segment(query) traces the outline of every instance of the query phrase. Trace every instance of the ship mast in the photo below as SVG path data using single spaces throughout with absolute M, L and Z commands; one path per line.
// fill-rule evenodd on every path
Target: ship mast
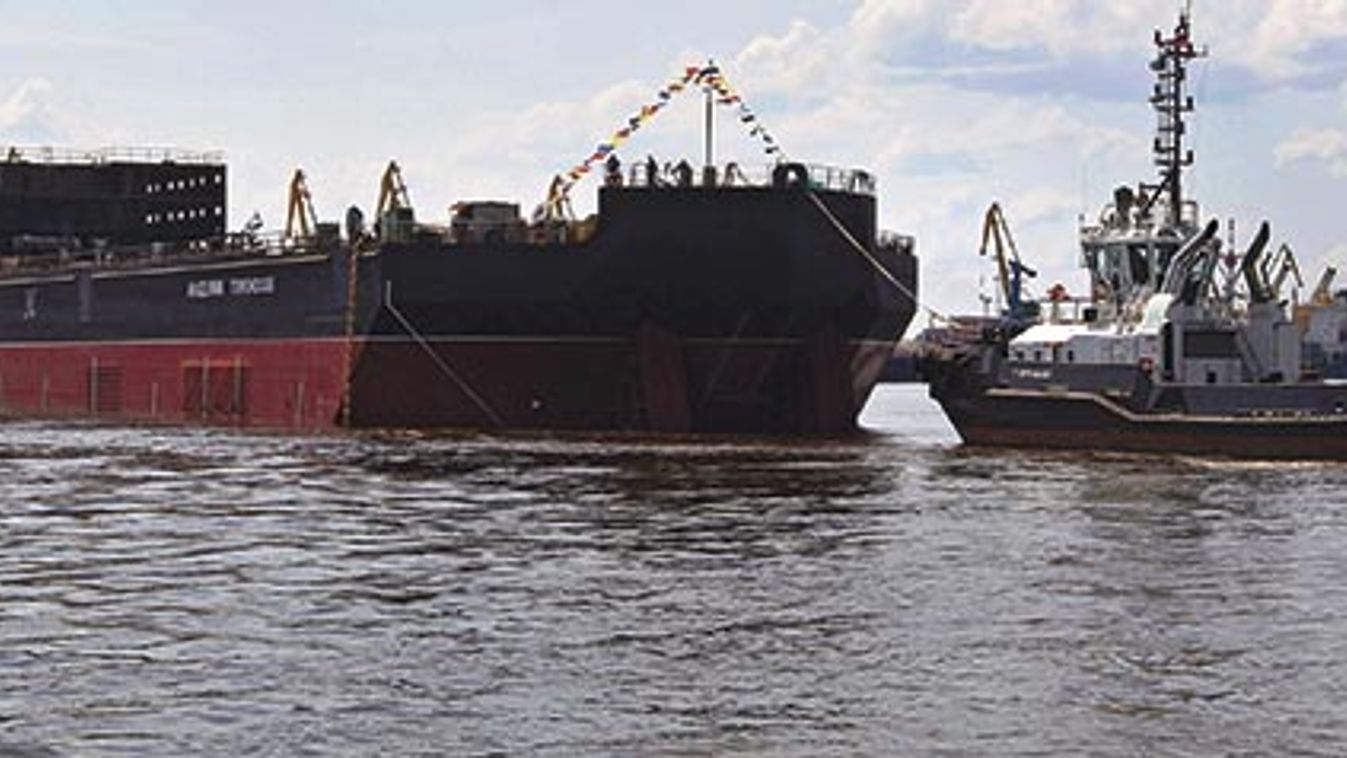
M 1206 56 L 1207 50 L 1195 48 L 1191 38 L 1191 0 L 1180 11 L 1179 21 L 1172 36 L 1167 38 L 1157 29 L 1154 38 L 1159 53 L 1150 66 L 1157 79 L 1150 102 L 1158 115 L 1157 133 L 1153 145 L 1154 159 L 1160 174 L 1161 184 L 1142 187 L 1149 196 L 1145 210 L 1150 209 L 1162 194 L 1168 196 L 1167 225 L 1178 228 L 1182 220 L 1183 196 L 1183 169 L 1193 164 L 1193 151 L 1184 149 L 1185 117 L 1194 110 L 1194 99 L 1186 93 L 1188 61 Z
M 704 166 L 703 171 L 704 175 L 709 175 L 713 171 L 714 163 L 714 108 L 715 90 L 709 82 L 703 86 L 705 100 L 704 107 Z M 707 66 L 703 71 L 718 74 L 719 72 L 714 60 L 708 60 Z

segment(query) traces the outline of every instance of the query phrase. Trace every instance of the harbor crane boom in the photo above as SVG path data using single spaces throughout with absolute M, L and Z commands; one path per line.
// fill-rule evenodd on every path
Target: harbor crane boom
M 379 197 L 376 208 L 375 219 L 382 219 L 389 211 L 411 208 L 409 194 L 401 173 L 399 165 L 396 161 L 390 161 L 382 177 Z
M 285 239 L 309 239 L 315 235 L 318 223 L 306 177 L 302 169 L 296 169 L 290 184 L 287 217 L 284 235 Z
M 1310 298 L 1311 304 L 1321 306 L 1331 305 L 1333 301 L 1333 297 L 1331 289 L 1334 280 L 1337 274 L 1337 269 L 1329 265 L 1321 276 Z
M 1007 308 L 1012 316 L 1018 316 L 1025 307 L 1022 282 L 1023 277 L 1035 278 L 1038 273 L 1022 262 L 1007 220 L 999 203 L 994 202 L 987 211 L 984 217 L 979 254 L 984 257 L 988 255 L 989 246 L 994 245 L 994 250 L 1000 287 Z

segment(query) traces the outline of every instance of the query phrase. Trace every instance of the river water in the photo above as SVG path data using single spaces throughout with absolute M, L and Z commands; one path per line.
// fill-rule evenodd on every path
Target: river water
M 964 450 L 920 387 L 883 387 L 865 412 L 866 437 L 838 443 L 478 435 L 297 438 L 220 432 L 19 424 L 0 427 L 0 755 L 802 755 L 1341 755 L 1347 742 L 1347 465 L 1246 463 L 1186 458 Z

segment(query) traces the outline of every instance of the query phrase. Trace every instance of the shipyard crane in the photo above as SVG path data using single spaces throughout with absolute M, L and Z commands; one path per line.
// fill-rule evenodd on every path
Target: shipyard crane
M 382 242 L 406 243 L 415 236 L 416 224 L 414 210 L 410 202 L 409 194 L 401 173 L 400 168 L 396 161 L 390 161 L 381 178 L 379 196 L 375 211 L 375 227 L 376 237 Z
M 994 202 L 987 211 L 984 217 L 979 254 L 984 257 L 988 255 L 989 245 L 994 245 L 1000 286 L 1009 318 L 1014 321 L 1031 320 L 1037 316 L 1036 303 L 1024 299 L 1023 277 L 1034 278 L 1038 273 L 1022 262 L 1007 220 L 999 203 Z
M 288 240 L 299 240 L 310 239 L 316 234 L 318 223 L 304 172 L 297 168 L 290 184 L 287 217 L 284 236 Z
M 389 163 L 382 177 L 379 197 L 376 208 L 375 219 L 381 219 L 389 212 L 405 209 L 411 209 L 411 205 L 408 191 L 403 179 L 398 163 L 394 160 Z
M 1328 266 L 1320 278 L 1310 298 L 1310 304 L 1317 306 L 1329 306 L 1333 304 L 1334 298 L 1331 290 L 1332 284 L 1338 271 L 1332 266 Z

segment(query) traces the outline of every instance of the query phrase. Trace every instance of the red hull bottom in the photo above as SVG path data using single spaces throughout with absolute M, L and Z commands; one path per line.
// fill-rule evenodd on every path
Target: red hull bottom
M 47 418 L 87 418 L 157 424 L 191 424 L 307 430 L 330 429 L 338 417 L 343 390 L 341 374 L 346 349 L 342 340 L 269 340 L 261 341 L 106 343 L 8 345 L 0 347 L 0 409 L 8 416 Z
M 634 340 L 456 340 L 452 341 L 358 340 L 349 348 L 341 338 L 248 341 L 12 344 L 0 346 L 0 413 L 13 417 L 84 418 L 136 423 L 206 425 L 308 431 L 353 427 L 424 428 L 441 427 L 653 430 L 675 432 L 835 433 L 850 430 L 887 356 L 888 345 L 881 342 L 844 343 L 825 335 L 803 342 L 682 341 L 651 329 Z M 347 391 L 350 395 L 349 417 L 342 406 Z

